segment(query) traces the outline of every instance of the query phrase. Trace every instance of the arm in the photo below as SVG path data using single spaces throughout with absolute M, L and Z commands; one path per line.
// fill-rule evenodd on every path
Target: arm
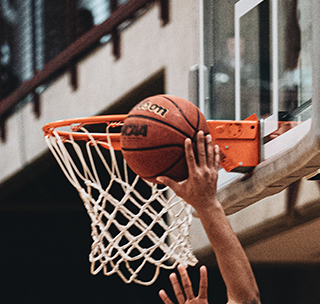
M 158 180 L 168 186 L 179 196 L 194 207 L 197 212 L 215 253 L 219 268 L 227 288 L 229 303 L 239 303 L 256 304 L 260 303 L 258 288 L 250 265 L 245 253 L 228 220 L 220 203 L 216 198 L 216 191 L 220 158 L 218 146 L 213 146 L 211 135 L 204 136 L 201 130 L 197 135 L 197 140 L 198 162 L 196 160 L 190 139 L 186 139 L 185 143 L 186 157 L 189 173 L 188 179 L 182 184 L 174 181 L 167 177 L 159 177 Z

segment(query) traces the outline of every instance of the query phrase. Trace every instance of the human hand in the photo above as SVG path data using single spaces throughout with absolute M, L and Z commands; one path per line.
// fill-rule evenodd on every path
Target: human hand
M 182 290 L 180 285 L 176 274 L 172 273 L 169 277 L 176 297 L 179 304 L 208 304 L 207 293 L 208 282 L 207 275 L 207 270 L 205 266 L 201 266 L 200 271 L 200 275 L 199 292 L 197 297 L 194 296 L 194 294 L 191 281 L 187 272 L 187 269 L 183 266 L 179 264 L 178 268 L 184 292 Z M 164 304 L 173 304 L 173 303 L 164 290 L 160 290 L 159 295 Z
M 203 131 L 199 131 L 197 135 L 197 148 L 198 162 L 197 162 L 193 149 L 192 143 L 190 138 L 185 139 L 185 150 L 189 176 L 187 180 L 182 183 L 178 183 L 171 179 L 165 176 L 157 177 L 158 181 L 170 187 L 178 196 L 182 198 L 188 203 L 193 206 L 196 210 L 203 209 L 217 202 L 216 199 L 216 191 L 220 158 L 219 153 L 219 148 L 217 145 L 213 146 L 212 138 L 210 134 L 205 136 L 204 135 Z

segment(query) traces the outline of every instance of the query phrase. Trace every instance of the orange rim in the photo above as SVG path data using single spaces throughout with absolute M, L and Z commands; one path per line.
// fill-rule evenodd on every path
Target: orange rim
M 44 136 L 52 137 L 55 130 L 62 140 L 64 140 L 71 137 L 75 140 L 82 140 L 87 141 L 92 138 L 97 141 L 104 143 L 108 143 L 108 139 L 105 133 L 83 133 L 77 132 L 83 125 L 98 124 L 105 123 L 111 128 L 120 126 L 123 122 L 127 116 L 128 115 L 124 114 L 120 115 L 108 115 L 94 116 L 82 118 L 78 118 L 68 119 L 52 122 L 45 125 L 43 127 Z M 113 147 L 116 150 L 121 150 L 120 143 L 120 133 L 108 133 Z M 71 131 L 63 131 L 57 130 L 57 128 L 66 127 L 69 126 L 71 129 Z M 107 147 L 107 144 L 102 146 Z

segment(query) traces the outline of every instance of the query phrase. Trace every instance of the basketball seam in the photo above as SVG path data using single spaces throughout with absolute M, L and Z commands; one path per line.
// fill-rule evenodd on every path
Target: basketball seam
M 194 142 L 196 138 L 196 134 L 198 133 L 200 124 L 200 112 L 199 108 L 196 107 L 197 113 L 197 123 L 195 128 L 185 115 L 182 109 L 172 100 L 166 96 L 161 96 L 164 98 L 170 101 L 179 111 L 186 121 L 192 128 L 195 131 L 193 137 L 192 136 L 192 141 Z M 211 132 L 207 132 L 203 135 L 206 135 L 210 133 Z
M 130 118 L 134 117 L 137 118 L 142 118 L 148 120 L 156 121 L 157 122 L 168 126 L 172 128 L 180 133 L 185 136 L 189 138 L 190 138 L 190 135 L 184 132 L 180 129 L 166 122 L 156 118 L 143 115 L 139 114 L 135 114 L 133 115 L 128 115 L 127 119 Z M 193 128 L 194 130 L 194 127 Z
M 152 176 L 144 177 L 142 177 L 147 179 L 150 178 L 154 178 L 160 176 L 161 176 L 170 170 L 184 157 L 184 153 L 182 153 L 179 158 L 168 167 L 164 170 Z
M 196 130 L 196 126 L 195 128 L 185 115 L 182 109 L 171 99 L 165 96 L 161 96 L 164 98 L 170 101 L 178 110 L 181 114 L 185 120 L 192 128 L 192 129 Z
M 160 149 L 168 148 L 172 147 L 176 147 L 184 149 L 184 145 L 180 144 L 169 144 L 167 145 L 163 145 L 150 147 L 136 148 L 122 148 L 122 150 L 127 151 L 144 151 Z
M 194 140 L 195 139 L 197 134 L 199 130 L 200 120 L 200 115 L 198 107 L 197 110 L 197 120 L 198 118 L 197 122 L 197 126 L 195 130 L 195 131 L 193 138 L 193 142 Z

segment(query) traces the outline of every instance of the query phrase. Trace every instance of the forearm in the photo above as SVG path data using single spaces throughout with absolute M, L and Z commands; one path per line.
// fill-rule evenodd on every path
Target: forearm
M 226 216 L 220 203 L 215 202 L 197 211 L 203 226 L 207 234 L 216 257 L 218 265 L 227 288 L 229 300 L 234 301 L 237 303 L 259 303 L 258 289 L 250 264 L 244 251 Z
M 167 177 L 158 177 L 158 181 L 168 186 L 179 196 L 195 208 L 211 243 L 213 249 L 216 255 L 219 267 L 227 288 L 229 303 L 256 304 L 260 303 L 259 300 L 258 289 L 249 262 L 241 245 L 232 229 L 220 203 L 215 200 L 220 158 L 219 147 L 213 144 L 211 135 L 204 136 L 203 132 L 199 131 L 197 135 L 197 161 L 194 153 L 191 139 L 187 138 L 185 142 L 186 162 L 187 160 L 189 177 L 184 183 L 178 183 Z

